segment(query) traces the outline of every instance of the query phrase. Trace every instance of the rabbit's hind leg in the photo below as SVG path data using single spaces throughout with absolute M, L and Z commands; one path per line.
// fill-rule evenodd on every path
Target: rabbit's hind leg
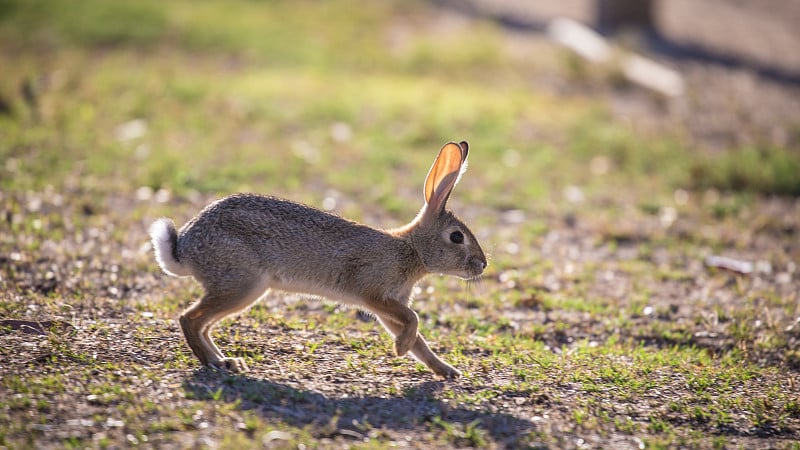
M 185 311 L 180 318 L 180 323 L 188 344 L 202 364 L 234 372 L 244 372 L 248 370 L 247 366 L 242 358 L 226 358 L 213 341 L 210 334 L 214 325 L 224 318 L 242 311 L 249 307 L 265 293 L 265 287 L 259 286 L 257 287 L 223 295 L 207 292 L 200 300 Z
M 208 314 L 208 304 L 219 302 L 212 296 L 207 294 L 189 308 L 180 316 L 179 321 L 186 340 L 189 346 L 203 365 L 209 365 L 223 358 L 224 357 L 207 334 L 212 325 L 211 318 Z

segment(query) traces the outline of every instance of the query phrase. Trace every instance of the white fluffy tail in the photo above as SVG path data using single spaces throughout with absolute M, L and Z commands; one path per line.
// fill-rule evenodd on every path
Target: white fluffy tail
M 174 224 L 170 219 L 162 218 L 157 220 L 150 226 L 149 231 L 156 261 L 164 272 L 173 276 L 187 276 L 192 274 L 187 267 L 179 262 L 176 256 L 177 244 L 177 232 Z

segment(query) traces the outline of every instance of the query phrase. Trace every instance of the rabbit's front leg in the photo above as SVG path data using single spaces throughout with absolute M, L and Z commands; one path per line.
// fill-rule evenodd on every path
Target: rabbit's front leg
M 459 371 L 437 357 L 430 349 L 426 341 L 418 332 L 418 317 L 416 313 L 403 303 L 390 300 L 381 302 L 376 305 L 370 305 L 372 310 L 377 316 L 382 325 L 395 337 L 395 351 L 398 356 L 403 356 L 409 349 L 418 361 L 423 363 L 438 376 L 445 378 L 455 378 L 461 375 Z
M 387 299 L 368 303 L 368 309 L 378 317 L 380 321 L 395 338 L 395 352 L 397 356 L 403 356 L 412 348 L 416 340 L 418 333 L 418 315 L 411 309 L 402 302 L 391 299 Z
M 424 338 L 419 333 L 414 345 L 411 350 L 412 354 L 420 361 L 424 364 L 437 375 L 443 378 L 449 379 L 458 378 L 461 374 L 458 370 L 443 361 L 434 354 L 430 349 Z
M 439 377 L 450 379 L 459 377 L 462 374 L 456 369 L 443 361 L 434 354 L 421 334 L 417 333 L 414 343 L 410 350 L 416 359 L 424 364 Z M 380 316 L 377 316 L 379 320 L 390 333 L 397 336 L 403 332 L 402 325 Z

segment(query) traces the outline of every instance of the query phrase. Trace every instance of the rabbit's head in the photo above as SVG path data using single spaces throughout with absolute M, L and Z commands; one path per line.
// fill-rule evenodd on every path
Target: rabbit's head
M 487 265 L 486 258 L 477 240 L 469 228 L 451 212 L 445 208 L 448 198 L 467 166 L 468 144 L 464 140 L 460 144 L 449 142 L 441 149 L 428 174 L 424 186 L 424 194 L 425 204 L 408 232 L 427 272 L 445 274 L 467 279 L 472 279 L 480 276 Z

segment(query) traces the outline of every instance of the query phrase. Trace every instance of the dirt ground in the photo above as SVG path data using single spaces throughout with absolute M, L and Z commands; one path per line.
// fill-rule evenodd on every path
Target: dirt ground
M 30 305 L 3 322 L 0 374 L 21 394 L 2 397 L 10 418 L 35 406 L 35 425 L 4 429 L 4 439 L 41 448 L 58 448 L 66 442 L 172 448 L 252 445 L 225 441 L 232 429 L 260 439 L 268 447 L 304 442 L 326 447 L 348 448 L 362 441 L 412 448 L 488 447 L 493 448 L 641 448 L 654 437 L 640 431 L 655 420 L 678 431 L 666 440 L 679 447 L 711 448 L 714 436 L 727 447 L 787 448 L 800 437 L 800 415 L 791 402 L 799 395 L 800 333 L 797 318 L 798 275 L 800 202 L 768 201 L 745 215 L 761 222 L 755 227 L 725 221 L 710 228 L 698 214 L 685 214 L 665 232 L 660 218 L 629 211 L 632 220 L 606 222 L 581 216 L 577 223 L 558 214 L 546 218 L 550 231 L 537 242 L 538 258 L 553 267 L 528 278 L 524 266 L 499 272 L 472 289 L 469 296 L 507 296 L 520 299 L 498 311 L 460 300 L 432 311 L 430 305 L 438 295 L 460 299 L 465 295 L 459 286 L 423 282 L 419 310 L 425 327 L 459 340 L 488 339 L 462 327 L 472 318 L 479 323 L 505 323 L 493 333 L 537 341 L 556 363 L 517 355 L 513 366 L 497 361 L 497 354 L 466 343 L 458 360 L 471 376 L 463 382 L 438 382 L 425 370 L 414 370 L 408 358 L 393 358 L 385 334 L 370 318 L 277 292 L 215 334 L 222 349 L 253 359 L 250 373 L 232 376 L 197 367 L 164 303 L 183 305 L 199 292 L 191 281 L 164 277 L 152 269 L 147 246 L 143 228 L 131 230 L 123 241 L 113 238 L 113 228 L 133 206 L 121 197 L 92 212 L 79 202 L 59 202 L 30 196 L 0 198 L 5 212 L 29 209 L 65 217 L 89 217 L 93 225 L 80 230 L 67 222 L 62 230 L 68 237 L 58 246 L 47 240 L 35 254 L 3 254 L 3 302 Z M 698 354 L 648 373 L 636 349 L 583 359 L 580 348 L 607 344 L 611 339 L 634 344 L 646 353 L 656 349 L 684 349 Z M 720 239 L 736 251 L 725 254 L 756 264 L 749 276 L 704 267 L 703 258 Z M 733 351 L 763 371 L 726 380 L 711 359 Z M 585 298 L 604 299 L 600 312 L 546 304 L 549 294 L 580 291 Z M 632 396 L 613 384 L 587 394 L 585 383 L 602 383 L 605 376 L 646 382 L 642 393 Z M 729 410 L 722 418 L 706 417 L 703 407 L 718 388 Z M 576 411 L 590 409 L 614 423 L 576 426 Z M 774 397 L 760 422 L 754 419 L 748 402 Z M 689 239 L 697 249 L 689 252 L 663 245 L 664 239 Z M 524 232 L 511 215 L 495 236 Z M 631 370 L 632 374 L 596 375 L 597 358 L 613 372 Z M 531 387 L 519 377 L 525 372 L 545 377 Z M 709 381 L 692 381 L 695 370 L 710 373 Z M 688 388 L 700 383 L 710 383 L 699 396 Z M 254 420 L 264 421 L 277 430 L 266 434 Z M 479 424 L 480 435 L 470 436 L 466 424 Z M 449 347 L 434 344 L 435 349 L 452 359 Z M 309 435 L 280 431 L 287 424 Z M 634 312 L 618 318 L 615 309 Z M 1 235 L 6 249 L 12 236 Z M 17 404 L 31 397 L 39 402 Z

